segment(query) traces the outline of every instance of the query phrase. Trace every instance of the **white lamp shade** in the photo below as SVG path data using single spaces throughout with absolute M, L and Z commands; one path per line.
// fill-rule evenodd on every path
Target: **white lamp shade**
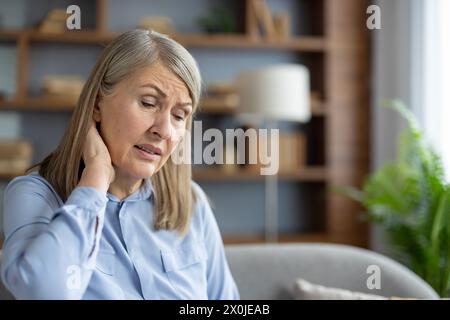
M 311 118 L 310 105 L 310 84 L 309 71 L 305 66 L 297 64 L 282 64 L 267 67 L 260 69 L 241 72 L 236 79 L 236 84 L 240 97 L 239 113 L 242 118 L 294 121 L 299 122 L 306 122 Z

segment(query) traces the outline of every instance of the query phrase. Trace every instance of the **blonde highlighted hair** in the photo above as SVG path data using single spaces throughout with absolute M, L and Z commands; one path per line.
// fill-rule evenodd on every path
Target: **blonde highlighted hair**
M 95 106 L 101 97 L 110 94 L 116 84 L 131 75 L 139 69 L 150 66 L 156 63 L 161 63 L 184 82 L 191 96 L 194 114 L 197 108 L 201 93 L 201 79 L 197 63 L 188 51 L 182 46 L 166 36 L 153 31 L 136 29 L 124 33 L 111 42 L 102 52 L 84 86 L 66 132 L 57 148 L 41 162 L 29 169 L 38 167 L 40 175 L 46 179 L 54 188 L 61 198 L 65 201 L 79 182 L 84 166 L 82 158 L 82 152 L 89 125 L 92 118 Z M 191 166 L 187 164 L 175 164 L 169 156 L 168 161 L 151 178 L 155 196 L 154 225 L 155 229 L 177 230 L 181 236 L 187 232 L 192 214 L 196 197 L 194 191 L 191 187 Z M 187 122 L 187 130 L 191 131 L 192 121 L 192 115 Z

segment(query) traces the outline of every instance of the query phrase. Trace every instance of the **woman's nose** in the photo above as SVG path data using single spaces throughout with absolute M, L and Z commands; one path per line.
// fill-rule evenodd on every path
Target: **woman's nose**
M 150 128 L 151 133 L 158 136 L 162 139 L 169 139 L 171 136 L 172 130 L 171 126 L 170 117 L 171 116 L 169 112 L 157 112 L 159 113 L 155 114 L 155 118 L 153 124 Z

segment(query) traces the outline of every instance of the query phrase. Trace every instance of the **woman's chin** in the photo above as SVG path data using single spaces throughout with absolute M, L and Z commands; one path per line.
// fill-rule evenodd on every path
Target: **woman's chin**
M 130 170 L 128 171 L 131 176 L 141 179 L 149 178 L 149 177 L 153 176 L 156 171 L 156 167 L 155 169 L 152 165 L 151 167 L 143 168 L 135 168 L 134 170 Z

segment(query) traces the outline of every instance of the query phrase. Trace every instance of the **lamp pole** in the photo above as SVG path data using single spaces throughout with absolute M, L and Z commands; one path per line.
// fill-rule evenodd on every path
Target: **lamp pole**
M 265 175 L 265 241 L 269 243 L 278 242 L 278 181 L 278 173 L 270 175 Z M 276 121 L 268 121 L 268 126 L 269 133 L 271 129 L 276 128 Z M 272 158 L 274 150 L 270 150 L 271 156 Z
M 310 103 L 310 80 L 309 71 L 305 66 L 297 64 L 278 64 L 252 70 L 245 70 L 240 73 L 236 79 L 236 88 L 238 88 L 240 100 L 239 106 L 241 117 L 251 117 L 266 120 L 268 128 L 274 128 L 278 121 L 308 122 L 311 116 Z M 278 173 L 265 176 L 265 238 L 266 242 L 278 242 L 278 228 Z
M 278 242 L 278 174 L 272 175 L 266 175 L 265 178 L 265 239 L 267 243 L 274 242 Z

